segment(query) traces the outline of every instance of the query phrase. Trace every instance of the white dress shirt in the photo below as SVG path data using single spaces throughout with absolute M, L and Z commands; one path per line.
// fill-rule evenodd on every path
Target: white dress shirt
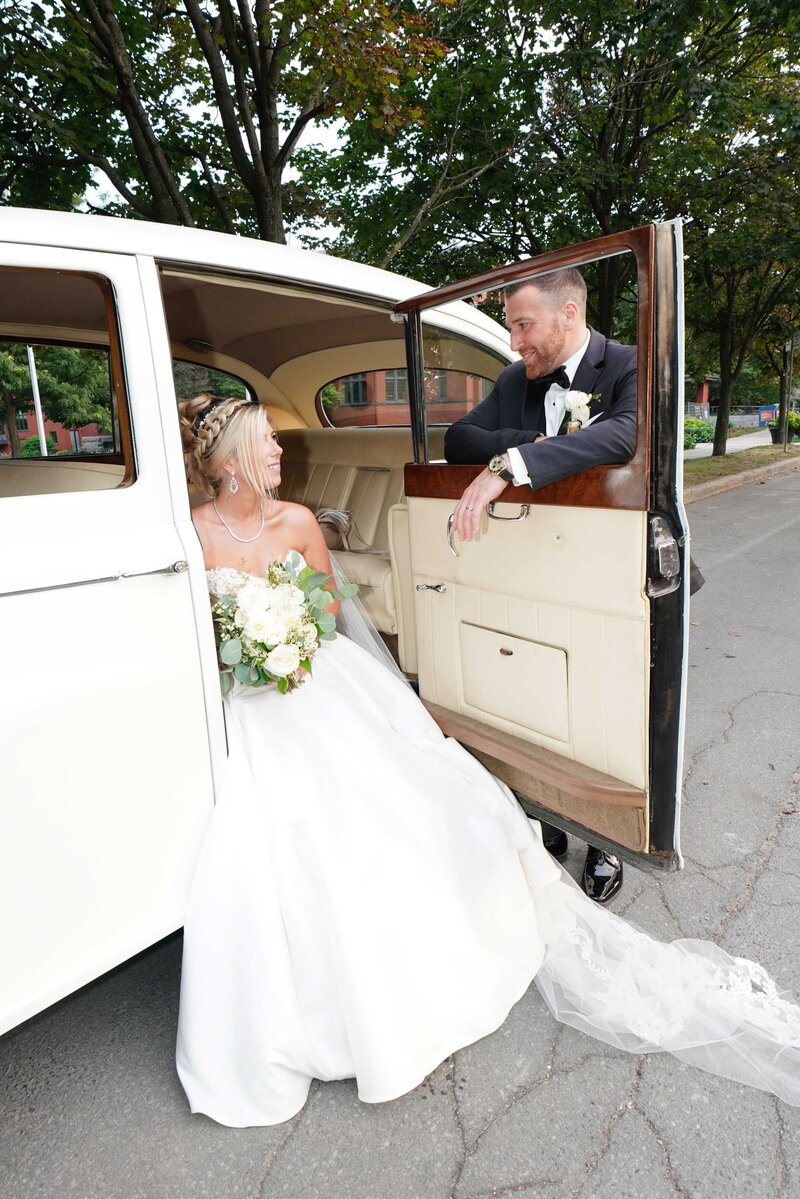
M 566 388 L 556 383 L 551 384 L 544 398 L 546 420 L 546 437 L 556 436 L 566 413 L 566 396 L 571 387 L 579 365 L 589 345 L 590 337 L 588 330 L 582 346 L 563 364 L 570 385 Z M 531 480 L 520 451 L 517 447 L 510 447 L 507 451 L 513 476 L 513 480 L 516 485 L 531 485 Z

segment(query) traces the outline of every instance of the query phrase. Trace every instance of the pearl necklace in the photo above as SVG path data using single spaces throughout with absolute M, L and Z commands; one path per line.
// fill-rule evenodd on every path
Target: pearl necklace
M 248 543 L 253 542 L 261 536 L 265 525 L 265 518 L 263 500 L 260 501 L 261 524 L 257 533 L 252 537 L 242 537 L 236 534 L 230 527 L 220 512 L 217 506 L 216 500 L 212 500 L 212 505 L 217 516 L 224 527 L 231 537 L 240 543 Z

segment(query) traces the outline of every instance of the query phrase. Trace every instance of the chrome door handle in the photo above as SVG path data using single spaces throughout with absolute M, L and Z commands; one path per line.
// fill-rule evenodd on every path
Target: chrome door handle
M 455 513 L 451 513 L 447 522 L 447 543 L 451 553 L 456 557 L 460 556 L 458 551 L 455 547 L 453 541 L 453 529 L 455 517 Z
M 415 589 L 419 592 L 425 591 L 427 590 L 436 592 L 441 594 L 447 592 L 447 586 L 442 583 L 437 584 L 417 584 Z
M 130 578 L 161 574 L 182 574 L 188 570 L 188 562 L 184 560 L 179 560 L 162 567 L 146 571 L 128 572 L 121 572 L 118 578 Z
M 501 520 L 514 522 L 523 521 L 530 513 L 532 507 L 528 504 L 522 504 L 520 507 L 520 514 L 517 516 L 509 516 L 509 517 L 497 515 L 494 510 L 495 508 L 495 502 L 490 502 L 487 507 L 487 512 L 489 517 L 496 520 Z

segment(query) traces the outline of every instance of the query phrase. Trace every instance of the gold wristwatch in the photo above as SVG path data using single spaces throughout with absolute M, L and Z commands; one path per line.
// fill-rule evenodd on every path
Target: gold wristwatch
M 508 469 L 504 454 L 499 454 L 492 457 L 488 464 L 488 471 L 494 476 L 499 477 L 508 482 L 513 482 L 513 475 Z

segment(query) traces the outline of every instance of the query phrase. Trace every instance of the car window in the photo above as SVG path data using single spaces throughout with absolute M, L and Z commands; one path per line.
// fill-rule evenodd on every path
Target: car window
M 380 426 L 410 426 L 408 375 L 405 368 L 353 373 L 333 380 L 320 389 L 317 395 L 317 411 L 323 423 L 335 427 Z M 491 389 L 492 380 L 470 372 L 439 367 L 426 371 L 425 380 L 429 422 L 436 424 L 449 424 L 484 399 Z
M 134 453 L 111 288 L 105 278 L 55 270 L 0 270 L 0 496 L 108 489 L 130 484 L 135 478 Z
M 226 397 L 245 397 L 256 398 L 251 388 L 241 379 L 231 373 L 212 368 L 199 363 L 175 358 L 172 364 L 176 395 L 181 399 L 187 399 L 204 392 L 208 392 Z

